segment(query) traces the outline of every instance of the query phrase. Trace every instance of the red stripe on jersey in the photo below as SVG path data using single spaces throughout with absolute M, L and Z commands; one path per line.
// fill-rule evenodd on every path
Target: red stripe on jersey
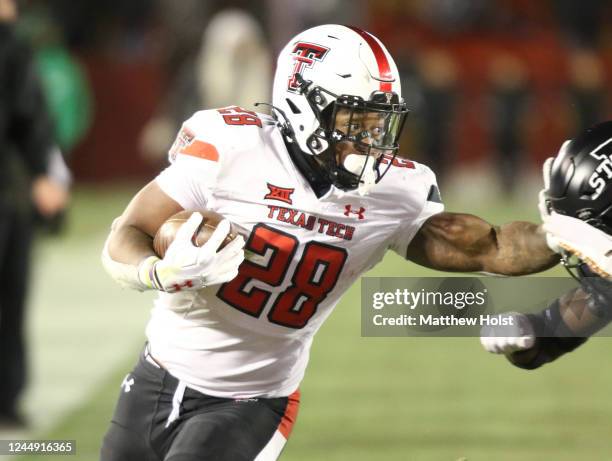
M 288 396 L 288 402 L 283 416 L 279 425 L 278 430 L 283 436 L 286 439 L 288 439 L 291 433 L 297 417 L 299 407 L 300 399 L 300 391 L 296 390 L 295 392 Z
M 219 159 L 219 154 L 215 146 L 211 144 L 202 141 L 196 140 L 191 143 L 179 151 L 179 154 L 182 154 L 217 162 Z
M 377 62 L 380 78 L 382 80 L 392 80 L 393 78 L 390 64 L 383 49 L 377 40 L 369 33 L 359 28 L 352 26 L 346 26 L 349 28 L 359 34 L 366 42 L 370 47 L 374 55 Z M 391 82 L 380 82 L 380 91 L 388 92 L 392 91 L 392 86 Z

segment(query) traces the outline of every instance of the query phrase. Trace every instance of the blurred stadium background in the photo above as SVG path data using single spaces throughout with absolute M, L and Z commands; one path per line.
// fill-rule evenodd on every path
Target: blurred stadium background
M 194 110 L 237 103 L 252 108 L 252 101 L 268 101 L 276 51 L 295 33 L 308 26 L 329 22 L 354 24 L 372 31 L 386 43 L 403 73 L 404 95 L 414 110 L 405 134 L 403 154 L 432 166 L 439 175 L 448 210 L 476 213 L 497 223 L 515 219 L 537 220 L 536 197 L 542 160 L 556 152 L 561 142 L 588 125 L 611 117 L 609 86 L 612 66 L 612 4 L 603 0 L 264 0 L 258 2 L 187 0 L 74 1 L 66 0 L 21 1 L 18 28 L 35 49 L 49 100 L 75 181 L 64 234 L 40 237 L 36 248 L 28 313 L 29 383 L 22 405 L 30 425 L 25 432 L 0 432 L 0 440 L 12 437 L 76 439 L 78 460 L 95 460 L 124 375 L 129 371 L 144 340 L 144 328 L 152 295 L 121 291 L 103 272 L 98 258 L 107 230 L 133 193 L 165 166 L 164 154 L 181 122 Z M 303 404 L 295 431 L 285 451 L 284 460 L 612 460 L 609 341 L 597 338 L 566 358 L 533 373 L 511 368 L 502 358 L 486 355 L 475 338 L 453 339 L 360 338 L 359 287 L 355 285 L 319 334 L 302 390 Z M 434 274 L 390 255 L 372 274 L 417 276 Z M 52 104 L 62 91 L 71 93 L 67 104 Z M 72 68 L 60 79 L 62 58 Z

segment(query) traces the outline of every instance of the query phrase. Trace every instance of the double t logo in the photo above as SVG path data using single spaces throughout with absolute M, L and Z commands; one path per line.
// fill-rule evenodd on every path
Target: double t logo
M 316 61 L 322 61 L 328 52 L 329 48 L 310 43 L 302 42 L 297 42 L 294 47 L 292 53 L 293 54 L 295 63 L 288 82 L 288 91 L 296 92 L 298 88 L 298 84 L 296 80 L 296 74 L 298 73 L 302 74 L 305 68 L 312 68 Z

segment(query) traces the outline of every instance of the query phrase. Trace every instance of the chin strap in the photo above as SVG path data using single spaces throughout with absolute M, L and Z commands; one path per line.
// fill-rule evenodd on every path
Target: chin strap
M 283 110 L 271 104 L 267 103 L 257 102 L 254 106 L 269 106 L 272 110 L 272 115 L 277 122 L 283 136 L 283 140 L 292 160 L 300 172 L 307 180 L 318 198 L 328 192 L 332 185 L 325 172 L 321 172 L 321 167 L 312 155 L 306 154 L 299 148 L 294 131 L 288 118 Z M 280 121 L 278 115 L 283 118 L 283 122 Z
M 322 168 L 312 155 L 303 153 L 297 144 L 286 137 L 284 139 L 285 145 L 293 162 L 302 175 L 305 177 L 317 197 L 321 197 L 327 193 L 331 187 L 332 184 L 325 172 L 321 171 Z
M 278 120 L 276 113 L 280 114 L 284 121 L 284 123 L 279 122 L 283 135 L 295 142 L 295 135 L 292 127 L 288 119 L 288 118 L 283 110 L 269 103 L 257 102 L 253 104 L 256 107 L 261 106 L 265 106 L 270 107 L 272 111 L 272 115 L 277 122 Z

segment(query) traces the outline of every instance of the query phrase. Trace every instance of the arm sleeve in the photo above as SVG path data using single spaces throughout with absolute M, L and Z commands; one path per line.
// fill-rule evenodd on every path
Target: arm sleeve
M 591 296 L 587 305 L 593 314 L 600 318 L 612 321 L 612 281 L 603 278 L 590 269 L 586 263 L 581 263 L 577 269 L 578 276 L 582 289 Z
M 509 361 L 514 365 L 520 368 L 530 370 L 538 368 L 545 364 L 556 360 L 563 355 L 569 353 L 587 341 L 588 337 L 581 337 L 572 332 L 562 318 L 560 310 L 560 300 L 556 299 L 548 308 L 537 314 L 526 314 L 533 328 L 536 338 L 534 346 L 526 350 L 521 351 L 517 351 L 506 356 Z
M 47 105 L 31 51 L 26 45 L 15 41 L 14 51 L 11 59 L 12 63 L 10 67 L 13 71 L 10 79 L 11 83 L 13 102 L 13 108 L 9 131 L 11 138 L 24 161 L 31 176 L 35 176 L 48 173 L 49 159 L 54 145 L 52 125 L 48 112 Z
M 444 211 L 444 205 L 442 202 L 435 175 L 430 169 L 422 165 L 418 167 L 423 168 L 424 186 L 421 191 L 421 199 L 422 205 L 419 213 L 415 219 L 407 219 L 403 221 L 391 241 L 389 248 L 404 258 L 409 244 L 425 221 L 434 215 Z

